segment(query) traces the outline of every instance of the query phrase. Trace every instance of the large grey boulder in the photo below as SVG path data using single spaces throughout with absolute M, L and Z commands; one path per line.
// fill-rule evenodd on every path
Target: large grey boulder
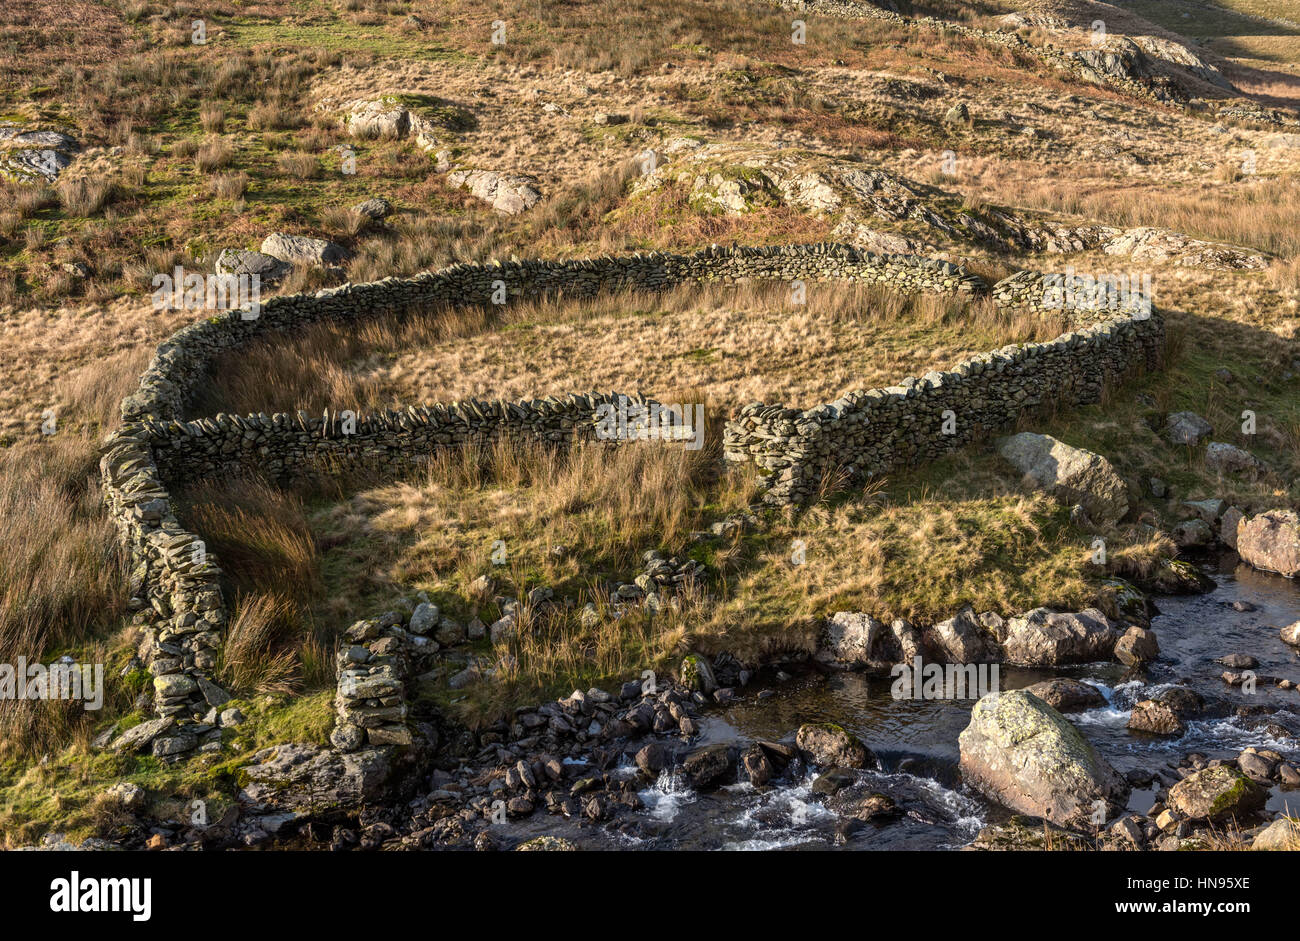
M 867 614 L 859 612 L 835 612 L 827 621 L 822 632 L 822 642 L 817 653 L 817 658 L 822 661 L 851 667 L 864 665 L 872 659 L 872 649 L 881 638 L 887 634 L 888 629 L 886 625 Z
M 1021 690 L 985 695 L 972 709 L 970 725 L 959 735 L 960 765 L 964 780 L 992 799 L 1013 810 L 1032 815 L 1062 826 L 1086 827 L 1106 814 L 1123 809 L 1130 787 L 1062 715 L 1033 694 Z
M 261 253 L 293 265 L 314 266 L 323 266 L 337 264 L 347 259 L 347 252 L 343 247 L 323 239 L 289 235 L 282 233 L 273 233 L 265 238 L 260 247 Z
M 467 188 L 477 198 L 488 203 L 499 213 L 506 215 L 519 214 L 536 205 L 541 200 L 541 194 L 533 178 L 520 175 L 481 170 L 461 170 L 448 173 L 448 181 L 454 186 Z
M 1155 660 L 1159 653 L 1159 645 L 1156 635 L 1152 630 L 1133 625 L 1117 640 L 1113 651 L 1115 659 L 1128 666 L 1137 666 Z
M 1204 460 L 1208 470 L 1221 475 L 1255 474 L 1264 470 L 1263 462 L 1249 452 L 1233 445 L 1221 442 L 1211 442 L 1207 447 Z
M 1057 613 L 1041 607 L 1029 611 L 1025 615 L 1006 620 L 1003 650 L 1006 660 L 1012 663 L 1030 666 L 1053 666 L 1063 664 L 1089 662 L 1110 659 L 1122 632 L 1099 609 L 1089 608 L 1077 613 Z
M 313 745 L 289 743 L 262 749 L 251 756 L 252 763 L 243 769 L 248 781 L 240 795 L 241 801 L 254 804 L 294 808 L 333 807 L 353 807 L 382 798 L 395 770 L 388 747 L 370 748 L 348 753 Z
M 1190 411 L 1182 411 L 1169 414 L 1166 421 L 1166 435 L 1172 443 L 1182 445 L 1195 446 L 1212 433 L 1213 427 L 1206 419 Z
M 292 265 L 271 255 L 253 251 L 227 249 L 222 251 L 215 264 L 215 272 L 220 275 L 257 275 L 260 283 L 273 284 L 283 279 L 292 269 Z
M 1300 519 L 1294 511 L 1284 510 L 1271 510 L 1243 520 L 1239 523 L 1237 531 L 1237 551 L 1244 560 L 1255 568 L 1289 577 L 1300 575 Z
M 1025 688 L 1026 692 L 1033 694 L 1059 712 L 1075 712 L 1104 706 L 1106 702 L 1105 697 L 1097 687 L 1072 678 L 1056 677 Z
M 998 452 L 1022 473 L 1025 485 L 1050 492 L 1067 505 L 1081 504 L 1090 520 L 1099 525 L 1113 525 L 1127 514 L 1129 507 L 1127 485 L 1107 459 L 1095 453 L 1068 445 L 1050 436 L 1026 432 L 997 440 Z
M 1293 851 L 1300 850 L 1300 820 L 1287 817 L 1280 817 L 1255 836 L 1251 844 L 1251 849 L 1258 851 Z
M 373 100 L 357 100 L 351 103 L 342 120 L 343 126 L 351 136 L 363 139 L 383 139 L 394 140 L 406 137 L 410 128 L 410 112 L 392 96 Z
M 856 736 L 839 726 L 831 723 L 804 724 L 797 732 L 796 741 L 799 748 L 810 755 L 814 764 L 824 767 L 863 768 L 875 763 L 875 756 Z
M 966 607 L 953 618 L 937 624 L 926 632 L 926 637 L 932 650 L 943 658 L 944 662 L 958 664 L 1001 662 L 1003 654 L 998 647 L 997 638 L 984 626 L 971 608 Z

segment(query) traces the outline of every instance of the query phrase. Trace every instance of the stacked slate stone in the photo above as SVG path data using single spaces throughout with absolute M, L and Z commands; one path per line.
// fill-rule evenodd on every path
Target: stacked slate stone
M 377 619 L 359 621 L 348 630 L 336 656 L 338 679 L 335 700 L 337 724 L 331 735 L 331 742 L 340 751 L 353 752 L 367 746 L 396 745 L 411 745 L 414 740 L 407 719 L 409 714 L 406 681 L 410 670 L 399 615 L 389 614 Z
M 146 441 L 123 430 L 102 457 L 100 463 L 108 512 L 130 561 L 129 589 L 133 608 L 149 608 L 152 621 L 140 646 L 140 655 L 154 678 L 155 706 L 160 716 L 172 716 L 182 723 L 230 699 L 209 677 L 219 654 L 226 617 L 219 586 L 219 570 L 207 556 L 197 536 L 185 530 L 175 518 Z
M 441 450 L 511 438 L 565 446 L 597 439 L 597 410 L 606 405 L 617 408 L 621 397 L 631 406 L 649 406 L 652 401 L 643 396 L 593 392 L 515 401 L 475 399 L 356 418 L 347 423 L 339 411 L 327 411 L 318 419 L 303 412 L 233 416 L 224 414 L 192 421 L 141 421 L 140 430 L 152 449 L 163 476 L 172 483 L 221 475 L 257 472 L 282 481 L 359 465 L 387 474 L 410 471 Z
M 1089 286 L 1078 284 L 1066 288 L 1064 276 L 1024 270 L 1012 275 L 994 285 L 992 295 L 997 306 L 1005 309 L 1024 308 L 1040 314 L 1061 316 L 1071 327 L 1081 327 L 1123 317 L 1136 317 L 1142 311 L 1124 306 L 1132 300 L 1122 297 L 1112 284 L 1100 279 Z

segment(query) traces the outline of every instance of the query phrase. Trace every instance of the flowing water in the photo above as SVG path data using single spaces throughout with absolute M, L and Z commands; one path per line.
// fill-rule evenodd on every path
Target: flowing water
M 587 848 L 702 849 L 956 849 L 969 842 L 983 826 L 1008 814 L 960 784 L 958 736 L 968 723 L 972 700 L 894 700 L 889 677 L 802 672 L 782 682 L 768 669 L 746 688 L 741 702 L 705 714 L 699 744 L 726 742 L 743 746 L 755 740 L 791 741 L 803 722 L 834 722 L 857 734 L 878 756 L 883 769 L 867 773 L 872 788 L 892 796 L 904 814 L 868 824 L 847 838 L 836 839 L 837 818 L 810 790 L 814 775 L 759 790 L 746 783 L 696 794 L 669 772 L 639 794 L 645 807 L 614 832 L 539 815 L 518 828 L 518 837 L 546 833 L 564 836 Z M 1249 745 L 1273 748 L 1294 762 L 1300 759 L 1300 690 L 1283 690 L 1261 682 L 1253 695 L 1225 685 L 1216 658 L 1232 653 L 1252 654 L 1260 662 L 1254 672 L 1300 681 L 1300 656 L 1279 639 L 1278 629 L 1300 618 L 1300 583 L 1260 573 L 1229 557 L 1206 568 L 1219 585 L 1211 594 L 1157 599 L 1161 613 L 1153 621 L 1162 655 L 1141 680 L 1125 679 L 1122 665 L 1105 662 L 1054 671 L 1002 668 L 1001 689 L 1020 688 L 1060 674 L 1096 684 L 1107 698 L 1107 705 L 1068 717 L 1121 774 L 1136 769 L 1171 771 L 1187 753 L 1198 752 L 1209 758 L 1232 758 Z M 1126 729 L 1131 704 L 1167 684 L 1186 679 L 1206 700 L 1209 718 L 1189 721 L 1186 735 L 1159 739 Z M 1300 814 L 1300 790 L 1273 789 L 1268 808 Z M 1129 809 L 1144 813 L 1154 801 L 1155 787 L 1133 790 Z M 1231 604 L 1245 601 L 1255 609 L 1238 612 Z M 1237 715 L 1242 707 L 1255 707 L 1252 715 Z M 617 773 L 635 776 L 630 765 Z M 1267 714 L 1261 706 L 1283 707 Z M 758 698 L 766 688 L 777 695 Z

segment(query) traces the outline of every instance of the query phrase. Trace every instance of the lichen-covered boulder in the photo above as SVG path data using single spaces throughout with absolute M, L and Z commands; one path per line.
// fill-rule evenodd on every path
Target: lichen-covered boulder
M 577 847 L 570 841 L 562 837 L 550 836 L 539 836 L 525 841 L 517 846 L 515 852 L 569 852 L 576 851 Z
M 1243 520 L 1237 527 L 1237 551 L 1242 558 L 1255 568 L 1289 577 L 1300 575 L 1300 517 L 1292 510 L 1271 510 Z
M 1197 820 L 1222 821 L 1232 818 L 1246 817 L 1262 809 L 1269 792 L 1236 769 L 1226 765 L 1221 765 L 1194 772 L 1169 789 L 1169 805 L 1183 817 Z
M 388 747 L 373 748 L 347 753 L 312 745 L 291 743 L 261 749 L 251 756 L 251 762 L 244 770 L 248 782 L 240 794 L 241 801 L 290 808 L 354 807 L 381 798 L 396 769 Z
M 1287 817 L 1280 817 L 1255 836 L 1251 844 L 1251 849 L 1259 851 L 1293 851 L 1300 850 L 1300 821 Z
M 253 251 L 227 249 L 222 251 L 215 264 L 216 273 L 220 275 L 257 275 L 260 283 L 273 284 L 282 280 L 292 269 L 292 264 L 270 255 Z
M 875 763 L 875 756 L 857 737 L 840 726 L 829 723 L 801 725 L 796 737 L 797 746 L 811 756 L 814 763 L 826 767 L 863 768 Z
M 454 186 L 467 188 L 475 197 L 491 205 L 494 210 L 503 215 L 515 215 L 530 209 L 540 201 L 541 194 L 537 187 L 537 182 L 533 177 L 482 170 L 459 170 L 448 174 L 447 181 Z
M 1023 481 L 1031 487 L 1049 492 L 1066 505 L 1081 504 L 1090 521 L 1100 525 L 1114 525 L 1128 513 L 1129 507 L 1127 485 L 1107 459 L 1092 452 L 1071 446 L 1051 436 L 1025 432 L 997 440 L 998 452 L 1024 475 Z
M 970 723 L 959 736 L 960 766 L 965 781 L 1004 806 L 1064 826 L 1086 826 L 1106 814 L 1123 807 L 1129 791 L 1128 785 L 1061 714 L 1031 693 L 1019 690 L 986 695 L 973 706 Z

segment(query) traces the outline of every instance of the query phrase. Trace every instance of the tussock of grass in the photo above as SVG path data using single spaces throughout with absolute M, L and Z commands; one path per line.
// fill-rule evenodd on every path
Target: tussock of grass
M 224 641 L 218 673 L 231 690 L 240 694 L 290 692 L 298 686 L 297 656 L 293 648 L 295 643 L 302 641 L 303 630 L 298 606 L 291 600 L 273 595 L 241 596 L 235 603 Z

